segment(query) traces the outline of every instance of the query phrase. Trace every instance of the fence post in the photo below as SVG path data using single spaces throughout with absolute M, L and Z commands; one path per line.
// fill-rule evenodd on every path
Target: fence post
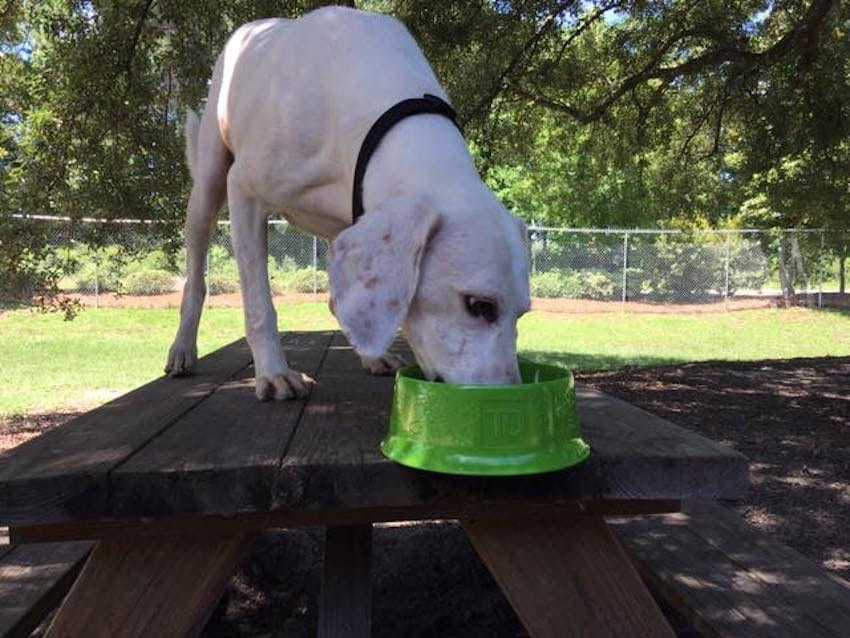
M 724 299 L 728 304 L 729 290 L 730 264 L 730 235 L 727 231 L 726 235 L 725 250 L 724 277 Z
M 822 265 L 822 261 L 824 257 L 825 241 L 823 228 L 820 231 L 820 248 L 817 262 L 818 274 L 818 308 L 822 308 L 823 281 L 825 270 Z
M 317 262 L 317 237 L 313 235 L 313 246 L 312 261 L 314 273 L 313 282 L 313 293 L 315 296 L 318 292 L 318 285 Z
M 95 308 L 99 308 L 99 272 L 100 268 L 99 265 L 99 261 L 95 260 L 95 278 L 94 282 L 95 286 Z
M 628 246 L 629 232 L 624 232 L 623 255 L 623 264 L 622 287 L 622 303 L 624 306 L 627 301 L 627 280 L 628 258 Z
M 535 226 L 533 225 L 527 228 L 527 236 L 526 236 L 528 248 L 528 255 L 530 262 L 531 273 L 532 275 L 536 273 L 536 256 L 534 248 Z

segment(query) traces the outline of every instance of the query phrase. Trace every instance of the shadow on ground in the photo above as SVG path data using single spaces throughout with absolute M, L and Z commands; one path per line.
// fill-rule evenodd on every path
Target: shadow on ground
M 527 635 L 493 579 L 479 560 L 460 526 L 452 522 L 376 526 L 373 553 L 373 637 L 473 637 L 513 638 Z M 310 529 L 265 535 L 256 545 L 203 634 L 204 638 L 221 638 L 233 636 L 284 636 L 298 638 L 316 636 L 323 536 L 322 531 Z
M 753 527 L 768 533 L 843 577 L 850 575 L 850 435 L 850 357 L 829 359 L 800 359 L 746 363 L 712 362 L 660 368 L 578 375 L 582 381 L 737 450 L 749 457 L 753 489 L 736 508 Z

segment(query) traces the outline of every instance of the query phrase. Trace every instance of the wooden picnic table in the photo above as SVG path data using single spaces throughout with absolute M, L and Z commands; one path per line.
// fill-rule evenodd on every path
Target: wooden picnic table
M 258 403 L 254 396 L 250 353 L 243 339 L 200 359 L 195 376 L 154 381 L 0 456 L 0 525 L 10 525 L 13 543 L 92 539 L 99 541 L 51 625 L 49 636 L 165 636 L 198 635 L 237 564 L 258 533 L 268 529 L 308 525 L 327 526 L 319 636 L 364 636 L 370 633 L 370 575 L 371 529 L 374 522 L 457 518 L 532 636 L 670 636 L 674 635 L 602 517 L 677 511 L 685 498 L 740 498 L 749 484 L 745 457 L 610 396 L 578 386 L 579 408 L 584 437 L 592 447 L 592 457 L 580 466 L 552 474 L 507 478 L 454 477 L 409 469 L 384 459 L 378 448 L 387 426 L 393 379 L 368 376 L 342 334 L 331 332 L 288 333 L 283 340 L 292 366 L 311 373 L 319 383 L 305 401 Z

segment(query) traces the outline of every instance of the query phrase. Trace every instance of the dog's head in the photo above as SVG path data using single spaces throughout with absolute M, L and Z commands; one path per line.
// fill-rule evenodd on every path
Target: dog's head
M 526 226 L 493 199 L 484 210 L 455 211 L 451 214 L 440 213 L 428 200 L 398 198 L 385 203 L 339 235 L 330 248 L 330 282 L 334 313 L 353 346 L 362 356 L 379 357 L 388 349 L 401 326 L 427 378 L 441 378 L 450 383 L 503 384 L 520 381 L 516 357 L 517 320 L 530 306 Z

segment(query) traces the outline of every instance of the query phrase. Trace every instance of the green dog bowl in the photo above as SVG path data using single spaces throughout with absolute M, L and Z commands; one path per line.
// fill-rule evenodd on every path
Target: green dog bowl
M 388 437 L 380 444 L 384 456 L 405 466 L 449 474 L 492 476 L 524 475 L 555 471 L 578 464 L 589 456 L 591 448 L 581 439 L 577 412 L 574 381 L 571 373 L 561 368 L 519 360 L 522 384 L 512 385 L 457 385 L 427 381 L 417 366 L 407 367 L 397 372 Z

